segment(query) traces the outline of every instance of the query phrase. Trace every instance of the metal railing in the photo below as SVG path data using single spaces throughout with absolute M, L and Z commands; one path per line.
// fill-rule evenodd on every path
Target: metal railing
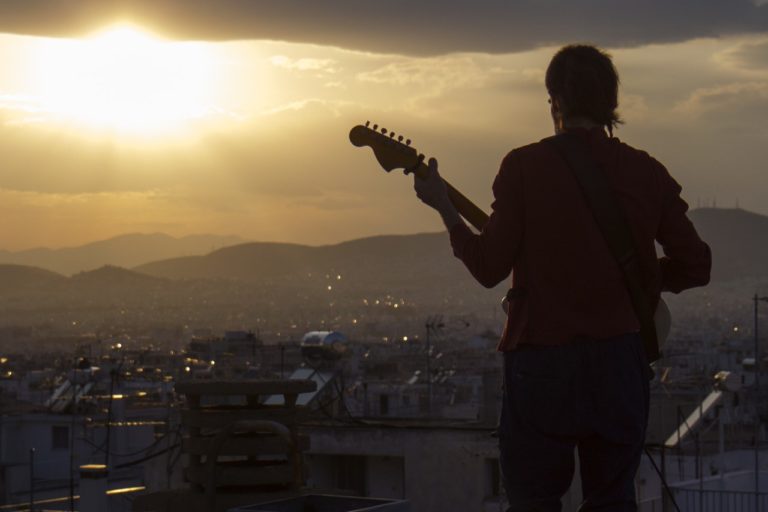
M 711 512 L 753 512 L 768 511 L 768 493 L 760 493 L 741 491 L 730 491 L 687 489 L 673 488 L 676 500 L 682 511 Z
M 768 493 L 763 492 L 759 493 L 744 491 L 705 490 L 677 488 L 672 487 L 672 491 L 681 512 L 768 512 Z M 665 508 L 661 496 L 638 503 L 638 512 L 672 512 L 676 510 L 670 501 Z

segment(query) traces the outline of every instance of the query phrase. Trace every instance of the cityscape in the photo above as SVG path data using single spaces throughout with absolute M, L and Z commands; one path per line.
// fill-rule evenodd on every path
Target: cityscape
M 308 2 L 280 0 L 52 0 L 0 3 L 0 512 L 562 512 L 629 510 L 641 512 L 768 512 L 768 124 L 768 0 L 631 0 Z
M 109 510 L 170 510 L 187 487 L 204 484 L 188 437 L 195 431 L 188 416 L 194 407 L 229 408 L 249 419 L 247 405 L 285 406 L 279 391 L 248 398 L 242 388 L 249 382 L 305 382 L 312 390 L 296 394 L 294 428 L 303 452 L 302 477 L 308 489 L 386 500 L 406 500 L 419 510 L 504 510 L 504 492 L 499 479 L 496 431 L 501 397 L 501 359 L 496 351 L 503 314 L 499 301 L 504 286 L 489 290 L 473 285 L 446 249 L 446 235 L 438 233 L 357 240 L 330 247 L 274 247 L 245 242 L 204 254 L 221 259 L 230 277 L 210 275 L 215 267 L 186 267 L 177 260 L 140 263 L 131 270 L 107 264 L 66 276 L 36 267 L 0 264 L 9 286 L 2 290 L 0 381 L 4 503 L 27 508 L 30 496 L 48 510 L 66 510 L 84 497 L 82 467 L 101 464 L 111 468 L 104 484 L 115 493 L 104 495 Z M 733 502 L 732 510 L 752 510 L 768 498 L 759 481 L 764 473 L 765 403 L 765 338 L 754 330 L 768 319 L 768 305 L 761 307 L 768 276 L 750 275 L 748 261 L 737 268 L 721 264 L 714 271 L 728 277 L 681 296 L 665 296 L 674 317 L 672 333 L 656 366 L 646 447 L 653 460 L 644 458 L 636 479 L 639 510 L 671 510 L 653 463 L 660 468 L 678 505 L 717 511 L 722 500 Z M 723 235 L 707 223 L 722 216 L 755 222 L 763 235 L 768 218 L 737 210 L 693 210 L 700 231 L 709 234 L 715 256 L 740 243 L 731 224 Z M 226 393 L 191 399 L 184 385 L 232 384 Z M 247 504 L 258 489 L 270 496 L 286 495 L 269 487 L 235 491 L 228 506 Z M 228 252 L 253 256 L 242 269 L 222 256 Z M 450 487 L 451 466 L 475 476 Z M 188 276 L 160 277 L 163 268 L 186 269 Z M 579 499 L 574 487 L 563 501 L 575 507 Z M 286 252 L 307 252 L 286 263 Z M 272 259 L 270 249 L 282 253 L 284 259 Z

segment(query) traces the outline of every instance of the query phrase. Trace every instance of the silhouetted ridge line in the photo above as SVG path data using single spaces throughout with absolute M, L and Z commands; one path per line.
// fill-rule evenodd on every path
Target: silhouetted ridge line
M 134 233 L 119 236 L 78 246 L 55 249 L 39 248 L 20 251 L 0 251 L 0 263 L 9 263 L 41 267 L 63 274 L 70 275 L 87 270 L 98 268 L 104 265 L 115 265 L 123 267 L 134 267 L 141 264 L 162 259 L 199 254 L 206 254 L 219 247 L 238 244 L 244 242 L 242 238 L 235 236 L 207 235 L 193 235 L 177 238 L 161 233 L 144 234 Z

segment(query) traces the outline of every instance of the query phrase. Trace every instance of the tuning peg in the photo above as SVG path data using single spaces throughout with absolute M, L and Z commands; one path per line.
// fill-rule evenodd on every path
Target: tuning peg
M 370 123 L 370 121 L 366 121 L 365 126 L 366 128 L 369 127 Z
M 394 132 L 390 132 L 389 136 L 391 137 L 389 138 L 394 138 L 395 134 Z
M 402 142 L 402 141 L 404 137 L 401 135 L 399 136 L 398 137 L 398 142 Z
M 411 142 L 411 140 L 409 139 L 406 140 L 406 145 L 409 146 L 410 146 Z
M 376 123 L 375 125 L 374 123 L 373 128 L 374 131 L 378 129 L 378 125 Z
M 387 130 L 386 128 L 382 128 L 381 131 L 381 133 L 385 135 L 387 134 Z

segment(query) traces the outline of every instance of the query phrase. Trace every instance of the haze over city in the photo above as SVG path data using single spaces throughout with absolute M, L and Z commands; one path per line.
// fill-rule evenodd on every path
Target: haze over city
M 768 510 L 768 349 L 768 123 L 768 0 L 389 0 L 24 0 L 0 4 L 0 510 L 231 512 L 253 510 L 375 510 L 435 512 L 634 510 L 641 512 L 755 512 Z M 433 174 L 436 157 L 441 175 L 480 207 L 469 206 Z M 396 164 L 417 176 L 381 171 Z

